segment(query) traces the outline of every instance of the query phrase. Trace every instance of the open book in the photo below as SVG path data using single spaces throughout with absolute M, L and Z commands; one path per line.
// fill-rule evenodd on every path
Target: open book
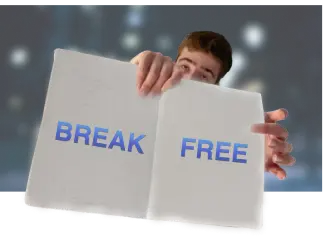
M 26 203 L 32 206 L 98 213 L 148 219 L 172 220 L 228 226 L 256 228 L 262 226 L 262 204 L 264 184 L 264 136 L 250 133 L 251 124 L 264 122 L 261 95 L 187 80 L 157 97 L 139 97 L 136 87 L 136 66 L 132 64 L 76 52 L 58 49 L 56 51 L 41 124 L 29 175 L 26 194 Z

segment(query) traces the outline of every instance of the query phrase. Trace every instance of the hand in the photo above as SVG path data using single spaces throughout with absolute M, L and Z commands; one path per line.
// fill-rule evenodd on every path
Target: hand
M 137 87 L 139 94 L 144 96 L 150 93 L 156 95 L 157 95 L 171 87 L 177 84 L 183 78 L 184 72 L 177 67 L 170 57 L 164 56 L 160 53 L 149 51 L 144 51 L 139 54 L 130 61 L 138 66 L 137 75 Z
M 265 124 L 256 124 L 252 126 L 252 131 L 256 133 L 265 134 L 266 136 L 265 145 L 266 143 L 265 152 L 265 171 L 271 172 L 272 174 L 276 175 L 277 178 L 282 180 L 286 178 L 286 171 L 280 166 L 286 165 L 290 166 L 294 164 L 296 160 L 290 154 L 292 150 L 292 145 L 287 142 L 288 133 L 286 129 L 279 125 L 277 122 L 285 119 L 288 115 L 287 110 L 283 109 L 279 109 L 274 111 L 265 113 Z

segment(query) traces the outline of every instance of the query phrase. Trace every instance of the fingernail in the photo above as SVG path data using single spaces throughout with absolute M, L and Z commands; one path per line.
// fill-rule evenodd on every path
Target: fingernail
M 250 129 L 251 129 L 252 132 L 254 132 L 258 133 L 261 128 L 263 125 L 264 124 L 257 124 L 259 123 L 251 125 Z
M 159 95 L 160 94 L 160 90 L 156 89 L 155 89 L 150 92 L 154 95 Z
M 282 172 L 278 172 L 275 174 L 278 179 L 280 180 L 284 180 L 286 177 L 286 175 Z
M 288 110 L 284 108 L 281 108 L 281 110 L 285 113 L 285 117 L 286 119 L 289 115 Z
M 273 155 L 273 162 L 275 163 L 279 163 L 280 161 L 277 155 Z
M 147 94 L 146 93 L 146 90 L 143 86 L 140 90 L 140 94 L 143 95 Z
M 277 146 L 277 141 L 276 141 L 272 139 L 271 139 L 268 145 L 268 146 L 272 148 L 276 146 Z
M 277 176 L 277 172 L 272 170 L 269 171 L 269 172 L 274 175 Z
M 283 176 L 280 176 L 279 179 L 281 180 L 283 180 L 287 177 Z

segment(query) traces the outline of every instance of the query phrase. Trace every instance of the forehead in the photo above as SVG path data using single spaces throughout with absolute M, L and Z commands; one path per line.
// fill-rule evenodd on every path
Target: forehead
M 221 61 L 218 59 L 214 57 L 209 53 L 201 52 L 203 51 L 189 50 L 188 48 L 184 48 L 179 56 L 177 60 L 179 61 L 184 58 L 187 58 L 193 61 L 198 67 L 205 68 L 212 70 L 213 72 L 217 74 L 220 73 L 221 67 Z

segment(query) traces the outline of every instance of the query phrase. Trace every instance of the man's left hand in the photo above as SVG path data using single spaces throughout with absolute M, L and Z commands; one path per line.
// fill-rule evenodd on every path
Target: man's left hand
M 280 166 L 290 166 L 294 164 L 296 160 L 290 154 L 292 150 L 292 145 L 287 142 L 288 134 L 287 130 L 278 124 L 276 122 L 281 121 L 287 118 L 288 114 L 287 110 L 283 109 L 279 109 L 277 110 L 265 113 L 265 124 L 256 124 L 252 126 L 252 132 L 266 135 L 265 140 L 265 171 L 273 173 L 277 178 L 282 180 L 286 178 L 286 171 Z

